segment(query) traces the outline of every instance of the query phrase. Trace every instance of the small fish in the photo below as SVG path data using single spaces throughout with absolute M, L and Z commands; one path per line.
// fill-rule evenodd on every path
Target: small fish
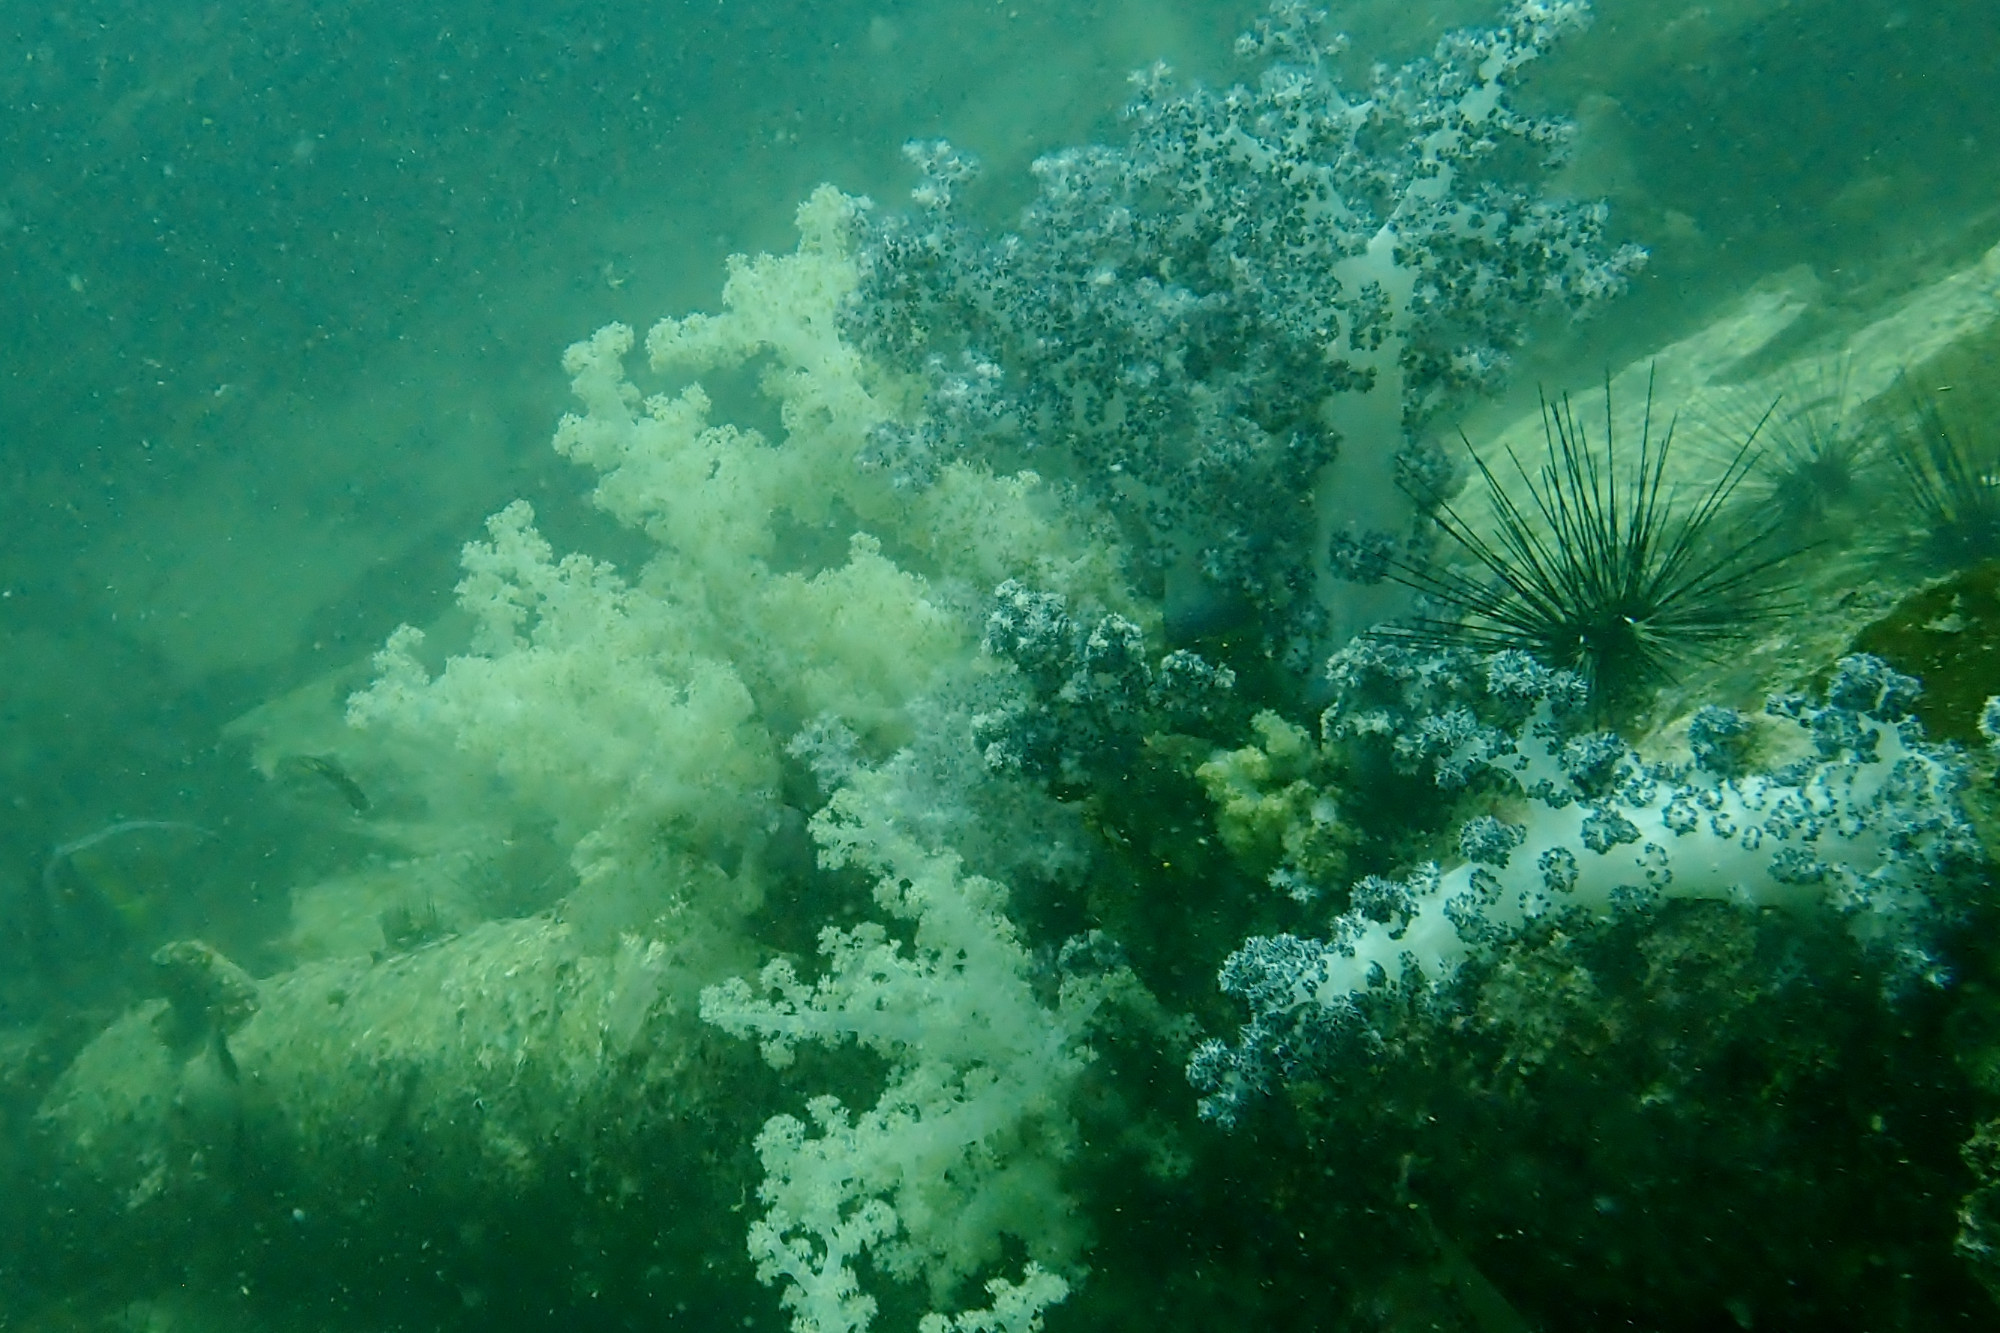
M 369 797 L 356 781 L 332 758 L 314 755 L 296 755 L 286 757 L 278 766 L 280 772 L 293 775 L 309 775 L 322 779 L 335 788 L 357 814 L 366 813 L 371 805 Z
M 205 840 L 216 837 L 212 831 L 184 821 L 145 819 L 118 821 L 77 839 L 54 848 L 43 866 L 42 883 L 45 894 L 54 894 L 59 868 L 75 855 L 116 838 L 135 833 L 150 831 L 185 831 Z

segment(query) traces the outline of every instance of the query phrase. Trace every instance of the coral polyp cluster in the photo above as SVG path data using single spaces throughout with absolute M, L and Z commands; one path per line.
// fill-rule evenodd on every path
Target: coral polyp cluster
M 1774 697 L 1765 711 L 1797 732 L 1799 758 L 1768 772 L 1743 774 L 1711 738 L 1745 730 L 1745 719 L 1723 712 L 1702 719 L 1691 765 L 1648 764 L 1614 738 L 1576 728 L 1576 684 L 1505 653 L 1486 664 L 1485 695 L 1530 711 L 1513 733 L 1478 720 L 1477 700 L 1456 709 L 1454 726 L 1427 746 L 1440 783 L 1457 786 L 1491 774 L 1509 789 L 1505 816 L 1480 815 L 1460 828 L 1451 869 L 1428 863 L 1403 880 L 1373 877 L 1352 887 L 1349 908 L 1322 942 L 1285 935 L 1253 939 L 1224 964 L 1220 983 L 1251 1006 L 1252 1018 L 1234 1047 L 1212 1040 L 1189 1067 L 1209 1116 L 1234 1122 L 1248 1096 L 1367 1040 L 1371 1014 L 1444 989 L 1463 962 L 1533 930 L 1578 929 L 1581 922 L 1676 901 L 1714 899 L 1753 909 L 1831 909 L 1865 942 L 1883 951 L 1890 975 L 1938 979 L 1924 933 L 1949 910 L 1953 876 L 1978 860 L 1977 844 L 1956 803 L 1965 768 L 1951 750 L 1925 745 L 1909 711 L 1920 689 L 1875 658 L 1851 657 L 1838 664 L 1823 701 Z

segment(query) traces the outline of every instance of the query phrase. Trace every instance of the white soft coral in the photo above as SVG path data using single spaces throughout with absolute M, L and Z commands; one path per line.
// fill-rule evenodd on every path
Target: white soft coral
M 893 769 L 856 773 L 813 822 L 825 864 L 861 866 L 877 873 L 875 900 L 889 915 L 914 927 L 909 946 L 875 923 L 821 933 L 825 973 L 810 986 L 782 959 L 765 967 L 755 988 L 739 978 L 703 994 L 702 1016 L 736 1034 L 759 1038 L 773 1064 L 786 1064 L 796 1042 L 856 1043 L 885 1058 L 891 1071 L 877 1104 L 856 1117 L 830 1096 L 809 1103 L 813 1128 L 783 1114 L 770 1120 L 756 1143 L 767 1174 L 759 1193 L 768 1211 L 750 1239 L 764 1281 L 786 1278 L 796 1333 L 865 1329 L 874 1301 L 858 1290 L 852 1263 L 863 1252 L 892 1278 L 928 1280 L 934 1300 L 999 1259 L 1002 1237 L 1015 1236 L 1040 1260 L 1062 1262 L 1081 1242 L 1059 1176 L 1075 1138 L 1068 1102 L 1089 1057 L 1083 1034 L 1103 991 L 1067 986 L 1055 1007 L 1042 1003 L 1030 982 L 1031 959 L 1005 915 L 1003 886 L 962 870 L 957 854 L 924 846 L 901 827 Z M 935 1324 L 935 1329 L 1030 1329 L 1042 1308 L 1068 1292 L 1063 1280 L 1032 1264 L 1020 1284 L 992 1285 L 993 1309 Z

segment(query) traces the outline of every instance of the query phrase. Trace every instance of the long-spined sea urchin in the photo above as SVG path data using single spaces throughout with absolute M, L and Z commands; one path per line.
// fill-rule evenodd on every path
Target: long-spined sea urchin
M 1907 535 L 1907 545 L 1929 566 L 1946 570 L 1963 568 L 2000 554 L 2000 448 L 1990 438 L 1976 437 L 1947 420 L 1936 393 L 1921 395 L 1911 391 L 1915 404 L 1912 423 L 1892 439 L 1891 454 L 1903 476 L 1902 497 L 1915 521 Z
M 1493 522 L 1484 530 L 1445 496 L 1420 497 L 1451 546 L 1470 558 L 1470 568 L 1438 560 L 1397 562 L 1391 576 L 1429 597 L 1443 612 L 1382 629 L 1383 635 L 1492 650 L 1519 649 L 1584 677 L 1600 714 L 1623 713 L 1692 660 L 1711 659 L 1785 604 L 1775 570 L 1795 552 L 1777 542 L 1776 522 L 1725 523 L 1727 503 L 1755 464 L 1758 427 L 1749 428 L 1722 472 L 1683 501 L 1680 486 L 1668 480 L 1674 426 L 1655 434 L 1651 383 L 1636 449 L 1621 447 L 1614 431 L 1610 387 L 1605 387 L 1605 449 L 1594 450 L 1568 396 L 1541 402 L 1547 457 L 1532 472 L 1510 448 L 1508 454 L 1528 497 L 1518 501 L 1476 451 L 1472 460 L 1485 485 Z

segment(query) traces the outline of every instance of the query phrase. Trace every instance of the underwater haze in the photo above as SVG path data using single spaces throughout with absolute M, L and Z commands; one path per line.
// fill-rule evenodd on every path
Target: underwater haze
M 0 791 L 0 1330 L 717 1330 L 986 1333 L 1174 1327 L 1355 1332 L 2000 1328 L 2000 97 L 2000 11 L 1985 0 L 1231 0 L 951 0 L 950 4 L 136 5 L 113 0 L 0 14 Z

